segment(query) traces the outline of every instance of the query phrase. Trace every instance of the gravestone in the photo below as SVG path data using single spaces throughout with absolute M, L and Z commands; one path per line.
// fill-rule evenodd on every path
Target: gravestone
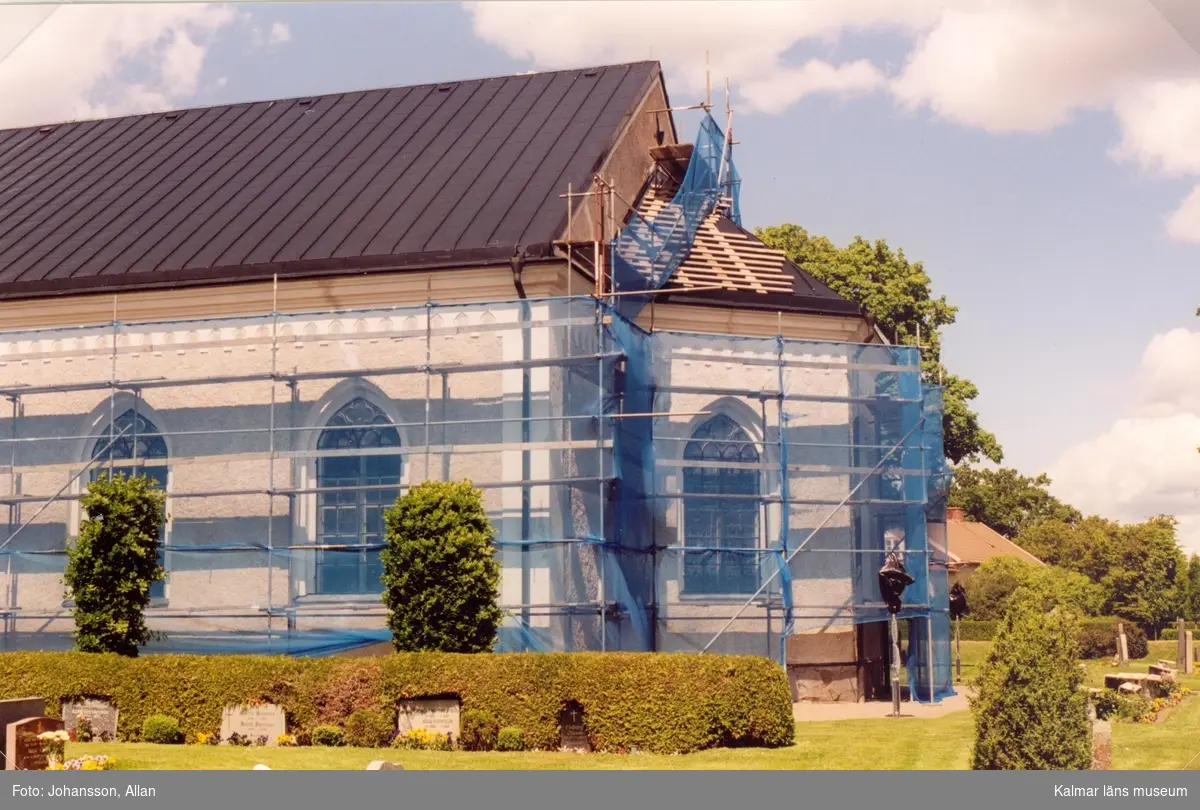
M 460 733 L 460 716 L 461 704 L 458 698 L 440 698 L 436 699 L 416 699 L 399 701 L 398 707 L 397 730 L 403 734 L 422 727 L 428 731 L 448 735 L 452 741 L 457 741 Z
M 253 741 L 265 736 L 268 746 L 278 745 L 278 737 L 286 733 L 286 720 L 283 708 L 275 704 L 264 703 L 253 705 L 225 706 L 222 713 L 221 736 L 222 745 L 226 743 L 235 732 L 241 737 L 248 738 Z
M 1194 633 L 1190 631 L 1185 631 L 1184 666 L 1184 674 L 1194 674 L 1196 670 L 1195 661 L 1195 656 Z
M 379 770 L 404 770 L 404 766 L 401 764 L 388 761 L 377 760 L 372 762 L 367 766 L 366 770 L 372 771 Z
M 7 758 L 5 770 L 46 770 L 49 765 L 38 736 L 44 732 L 64 730 L 64 724 L 60 719 L 45 717 L 30 717 L 8 724 L 5 730 Z
M 1161 663 L 1149 665 L 1148 670 L 1150 675 L 1160 675 L 1166 680 L 1175 680 L 1179 671 L 1168 664 Z
M 1091 770 L 1110 770 L 1112 750 L 1111 723 L 1107 721 L 1101 721 L 1097 720 L 1092 723 L 1092 757 Z
M 86 699 L 78 702 L 63 702 L 62 707 L 62 716 L 65 727 L 68 731 L 73 731 L 77 726 L 79 720 L 85 718 L 90 721 L 95 739 L 117 740 L 118 710 L 108 701 L 100 699 Z
M 31 717 L 40 717 L 45 715 L 45 699 L 38 697 L 27 697 L 27 698 L 0 700 L 0 769 L 5 769 L 8 755 L 6 728 L 10 724 Z
M 1129 663 L 1128 643 L 1123 624 L 1118 624 L 1118 644 L 1117 655 L 1119 663 Z
M 1179 669 L 1185 669 L 1185 661 L 1186 637 L 1185 639 L 1186 627 L 1185 623 L 1182 619 L 1178 619 L 1176 625 L 1177 640 L 1176 661 L 1176 667 Z
M 582 706 L 576 702 L 572 701 L 566 704 L 559 715 L 560 737 L 561 748 L 566 751 L 591 752 L 591 746 L 586 727 Z

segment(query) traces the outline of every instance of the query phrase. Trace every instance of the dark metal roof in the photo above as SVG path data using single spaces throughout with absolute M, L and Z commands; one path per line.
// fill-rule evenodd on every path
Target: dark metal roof
M 651 84 L 661 78 L 657 61 L 632 64 L 253 103 L 0 131 L 0 298 L 238 280 L 293 274 L 347 273 L 374 268 L 449 266 L 507 260 L 520 245 L 531 258 L 546 256 L 566 225 L 565 188 L 585 188 Z

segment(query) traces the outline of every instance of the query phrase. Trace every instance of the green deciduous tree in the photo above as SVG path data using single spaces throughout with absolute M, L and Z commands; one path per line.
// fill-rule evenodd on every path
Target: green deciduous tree
M 410 489 L 386 513 L 386 545 L 382 552 L 384 601 L 388 608 L 394 647 L 399 652 L 431 651 L 465 653 L 491 651 L 502 616 L 498 605 L 500 566 L 494 555 L 493 538 L 494 532 L 483 506 L 482 493 L 468 482 L 426 482 Z
M 1039 566 L 1016 557 L 998 556 L 984 561 L 966 582 L 967 601 L 973 619 L 996 620 L 1003 618 L 1016 591 L 1023 588 L 1042 598 L 1045 609 L 1061 604 L 1079 615 L 1090 616 L 1099 615 L 1104 605 L 1105 590 L 1081 574 L 1052 566 Z
M 73 602 L 76 648 L 83 652 L 109 652 L 135 657 L 139 646 L 151 640 L 152 634 L 145 624 L 144 613 L 150 601 L 150 585 L 164 577 L 164 572 L 158 561 L 159 538 L 164 519 L 164 495 L 151 479 L 141 476 L 129 478 L 104 474 L 90 484 L 80 503 L 87 517 L 81 522 L 79 538 L 69 547 L 64 583 Z
M 1200 621 L 1200 556 L 1192 554 L 1188 562 L 1185 579 L 1183 579 L 1179 597 L 1179 614 L 1188 621 Z
M 1015 594 L 976 682 L 977 695 L 971 702 L 977 732 L 970 763 L 973 770 L 1087 770 L 1091 764 L 1090 728 L 1086 695 L 1082 690 L 1084 676 L 1078 664 L 1078 625 L 1073 615 L 1060 607 L 1047 612 L 1041 596 L 1023 588 Z
M 1162 627 L 1178 617 L 1180 581 L 1186 577 L 1186 563 L 1176 536 L 1177 521 L 1173 517 L 1159 516 L 1143 522 L 1121 527 L 1111 565 L 1101 584 L 1108 593 L 1108 612 L 1146 625 Z
M 1051 481 L 1045 473 L 1032 477 L 1025 476 L 1010 468 L 992 469 L 979 468 L 964 464 L 955 469 L 949 496 L 949 506 L 962 508 L 967 518 L 986 525 L 1011 539 L 1040 521 L 1051 520 L 1073 523 L 1082 519 L 1080 512 L 1051 495 L 1048 490 Z
M 1105 590 L 1103 612 L 1149 626 L 1161 626 L 1175 618 L 1186 608 L 1188 568 L 1176 535 L 1176 521 L 1173 517 L 1159 516 L 1137 524 L 1122 524 L 1094 516 L 1072 523 L 1056 520 L 1047 520 L 1027 528 L 1014 541 L 1047 563 L 1083 574 Z
M 885 337 L 901 344 L 924 346 L 922 369 L 925 380 L 946 386 L 943 423 L 945 455 L 954 463 L 979 455 L 1000 463 L 1004 455 L 995 436 L 981 427 L 977 415 L 968 405 L 978 395 L 978 389 L 970 381 L 947 372 L 940 363 L 941 328 L 954 323 L 957 310 L 942 297 L 933 298 L 931 281 L 920 262 L 910 262 L 902 251 L 894 250 L 881 240 L 873 242 L 858 238 L 844 248 L 837 247 L 826 237 L 810 236 L 804 228 L 793 224 L 756 229 L 756 235 L 769 245 L 785 252 L 791 260 L 842 296 L 859 303 L 874 319 Z

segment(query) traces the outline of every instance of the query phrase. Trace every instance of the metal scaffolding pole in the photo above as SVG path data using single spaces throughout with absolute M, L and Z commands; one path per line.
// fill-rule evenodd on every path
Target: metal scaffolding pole
M 109 406 L 109 429 L 108 433 L 110 440 L 108 474 L 109 478 L 113 478 L 113 457 L 111 452 L 112 442 L 115 426 L 115 398 L 117 387 L 117 347 L 119 326 L 118 321 L 118 299 L 114 294 L 113 301 L 113 309 L 111 347 L 111 368 Z
M 9 497 L 15 499 L 18 493 L 16 465 L 16 441 L 18 430 L 18 420 L 21 412 L 20 397 L 16 394 L 8 396 L 12 404 L 10 435 L 13 440 L 10 451 L 9 480 Z M 7 650 L 10 630 L 15 627 L 14 618 L 10 612 L 16 608 L 14 597 L 12 566 L 12 555 L 6 555 L 5 599 L 3 605 L 5 611 L 4 620 L 4 637 L 3 649 Z M 6 535 L 11 536 L 20 519 L 20 503 L 11 502 L 8 506 L 8 522 Z
M 782 314 L 778 313 L 777 322 L 776 355 L 778 392 L 777 401 L 778 414 L 777 420 L 780 472 L 780 519 L 779 534 L 780 556 L 783 560 L 778 569 L 782 581 L 783 615 L 781 622 L 779 660 L 780 666 L 786 668 L 787 658 L 786 646 L 788 635 L 794 628 L 794 615 L 792 609 L 794 596 L 790 591 L 790 584 L 782 575 L 790 564 L 787 545 L 790 528 L 789 500 L 790 496 L 789 471 L 786 435 L 788 418 L 785 410 L 784 339 L 782 333 Z
M 274 527 L 275 469 L 276 454 L 275 439 L 278 330 L 278 276 L 274 274 L 272 280 L 272 332 L 271 355 L 270 396 L 268 435 L 268 477 L 267 562 L 267 644 L 269 650 L 273 640 L 273 585 L 274 581 L 273 560 L 274 541 L 273 532 Z
M 596 550 L 599 572 L 599 593 L 601 605 L 600 623 L 601 651 L 607 651 L 607 617 L 604 607 L 606 597 L 605 566 L 605 550 L 603 545 L 607 540 L 605 517 L 609 503 L 608 495 L 610 490 L 605 472 L 604 439 L 604 430 L 605 408 L 603 392 L 604 382 L 604 304 L 598 297 L 595 304 L 597 339 L 597 351 L 601 358 L 598 362 L 597 386 L 601 393 L 597 400 L 597 453 L 599 484 L 599 533 L 601 544 Z

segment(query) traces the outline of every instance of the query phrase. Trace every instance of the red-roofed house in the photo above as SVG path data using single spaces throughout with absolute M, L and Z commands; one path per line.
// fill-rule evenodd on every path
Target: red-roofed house
M 1014 556 L 1036 565 L 1046 565 L 1042 561 L 985 524 L 966 520 L 962 508 L 947 508 L 947 533 L 950 583 L 964 582 L 984 560 L 999 556 Z

